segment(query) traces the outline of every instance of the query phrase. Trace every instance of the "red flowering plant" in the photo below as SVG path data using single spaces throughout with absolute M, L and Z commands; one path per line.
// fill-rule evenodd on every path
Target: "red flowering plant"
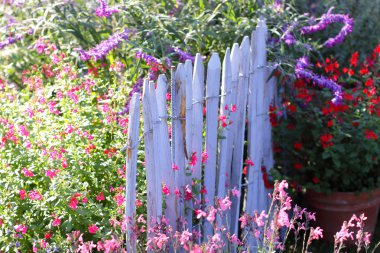
M 345 192 L 359 192 L 373 189 L 380 186 L 380 160 L 378 154 L 380 154 L 380 91 L 380 44 L 363 62 L 359 62 L 359 56 L 357 52 L 353 53 L 349 64 L 340 64 L 333 58 L 328 58 L 323 62 L 315 62 L 314 67 L 314 72 L 320 71 L 319 75 L 328 77 L 329 81 L 333 81 L 341 87 L 341 101 L 337 103 L 332 100 L 331 90 L 323 89 L 313 86 L 313 80 L 299 79 L 284 86 L 282 110 L 277 110 L 277 117 L 273 117 L 276 158 L 277 165 L 274 171 L 286 176 L 295 188 L 302 186 L 324 192 L 338 191 Z

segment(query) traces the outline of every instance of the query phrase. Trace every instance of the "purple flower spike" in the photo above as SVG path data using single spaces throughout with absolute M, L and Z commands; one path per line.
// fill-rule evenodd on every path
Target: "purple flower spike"
M 195 57 L 192 55 L 188 53 L 183 51 L 177 47 L 172 47 L 171 50 L 173 50 L 179 57 L 181 61 L 185 62 L 187 60 L 191 60 L 193 64 L 195 60 Z
M 100 5 L 96 10 L 96 15 L 99 17 L 110 17 L 113 13 L 117 13 L 121 11 L 115 8 L 111 8 L 106 5 L 105 0 L 99 0 L 100 4 Z
M 341 103 L 342 99 L 342 95 L 343 95 L 341 86 L 336 83 L 333 81 L 324 77 L 319 76 L 306 69 L 306 68 L 310 66 L 309 62 L 308 62 L 307 58 L 303 57 L 298 59 L 297 58 L 296 64 L 295 71 L 297 78 L 299 78 L 311 80 L 320 87 L 329 89 L 330 90 L 334 93 L 334 97 L 331 101 L 335 104 L 337 104 Z
M 331 14 L 332 8 L 327 12 L 328 13 L 322 15 L 321 19 L 317 24 L 310 26 L 306 26 L 302 28 L 301 29 L 301 33 L 304 34 L 309 34 L 324 30 L 328 27 L 327 26 L 333 23 L 343 23 L 344 25 L 343 27 L 337 36 L 333 38 L 330 38 L 323 44 L 327 47 L 332 47 L 344 41 L 345 37 L 353 31 L 354 20 L 347 15 L 339 14 Z
M 82 60 L 87 61 L 91 59 L 92 58 L 96 61 L 106 56 L 109 52 L 110 51 L 115 48 L 124 40 L 128 39 L 131 34 L 133 33 L 132 31 L 128 29 L 124 29 L 124 31 L 120 33 L 116 33 L 111 36 L 106 40 L 103 41 L 99 44 L 93 48 L 87 51 L 85 51 L 82 49 L 75 49 L 80 52 L 81 56 L 80 56 Z
M 138 59 L 142 59 L 149 65 L 157 64 L 161 64 L 161 61 L 158 59 L 152 56 L 142 52 L 137 52 L 136 54 L 136 58 Z
M 16 43 L 18 41 L 22 40 L 24 38 L 25 34 L 17 34 L 13 37 L 9 37 L 5 40 L 0 42 L 0 50 L 4 48 L 9 45 Z

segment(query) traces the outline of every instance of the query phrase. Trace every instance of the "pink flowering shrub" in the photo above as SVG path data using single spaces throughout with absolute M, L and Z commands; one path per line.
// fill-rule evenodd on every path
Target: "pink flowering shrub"
M 125 227 L 123 223 L 125 172 L 124 154 L 120 151 L 125 144 L 128 119 L 126 115 L 117 115 L 118 110 L 124 105 L 125 97 L 115 93 L 120 87 L 106 81 L 106 72 L 116 79 L 120 78 L 120 71 L 107 72 L 107 67 L 90 65 L 86 68 L 79 68 L 73 65 L 71 59 L 65 56 L 65 52 L 55 49 L 47 55 L 47 59 L 42 66 L 35 66 L 23 72 L 22 81 L 26 89 L 16 90 L 7 83 L 2 84 L 0 94 L 1 103 L 0 116 L 0 252 L 8 252 L 15 247 L 20 252 L 37 252 L 56 249 L 63 250 L 73 248 L 74 240 L 83 252 L 90 252 L 96 248 L 112 251 L 122 245 L 122 234 Z M 139 201 L 137 209 L 139 213 L 145 213 L 144 200 L 139 196 L 144 193 L 145 185 L 140 184 L 137 197 Z M 139 181 L 145 178 L 145 173 L 142 169 Z M 74 231 L 81 231 L 78 236 L 72 235 Z M 58 61 L 56 55 L 61 55 Z

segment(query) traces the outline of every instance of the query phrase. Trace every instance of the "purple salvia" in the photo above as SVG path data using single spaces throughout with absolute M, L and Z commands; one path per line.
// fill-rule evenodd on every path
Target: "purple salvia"
M 140 77 L 135 83 L 132 88 L 132 89 L 129 93 L 129 95 L 127 99 L 127 101 L 124 108 L 121 112 L 117 113 L 120 115 L 123 115 L 129 112 L 130 102 L 133 94 L 136 93 L 142 93 L 143 81 L 143 77 Z
M 301 28 L 301 33 L 304 34 L 309 34 L 324 30 L 328 27 L 327 26 L 333 23 L 343 23 L 344 25 L 338 35 L 333 38 L 330 38 L 323 44 L 327 47 L 332 47 L 344 41 L 345 37 L 353 31 L 354 20 L 347 15 L 339 14 L 331 14 L 332 8 L 330 8 L 330 9 L 327 13 L 322 15 L 321 19 L 317 24 Z
M 191 60 L 193 64 L 195 60 L 195 57 L 189 53 L 183 51 L 177 47 L 172 47 L 171 50 L 172 50 L 178 55 L 180 60 L 184 62 L 187 60 Z
M 148 65 L 161 64 L 161 61 L 153 56 L 147 54 L 140 51 L 141 52 L 137 52 L 135 57 L 138 59 L 141 59 L 145 61 Z
M 342 99 L 342 89 L 340 85 L 329 79 L 317 75 L 306 69 L 310 66 L 308 60 L 304 57 L 297 59 L 296 63 L 295 72 L 297 76 L 297 78 L 308 79 L 306 80 L 311 80 L 320 87 L 329 89 L 330 90 L 334 93 L 334 97 L 331 101 L 335 104 L 337 104 L 341 103 Z
M 281 40 L 285 42 L 288 45 L 292 45 L 296 43 L 293 32 L 294 28 L 298 25 L 298 22 L 293 22 L 292 24 L 287 27 L 281 38 Z
M 117 13 L 121 11 L 115 8 L 111 8 L 107 6 L 105 0 L 99 0 L 100 5 L 96 10 L 96 15 L 99 17 L 110 17 L 113 13 Z
M 116 33 L 111 36 L 106 40 L 103 41 L 99 44 L 93 48 L 87 51 L 86 51 L 82 49 L 75 49 L 80 52 L 81 56 L 80 56 L 82 60 L 87 61 L 91 59 L 91 58 L 96 61 L 97 60 L 104 58 L 109 52 L 110 51 L 115 48 L 124 40 L 128 39 L 131 34 L 133 33 L 132 31 L 128 29 L 124 29 L 124 31 L 120 33 Z
M 9 45 L 16 43 L 18 41 L 19 41 L 24 38 L 25 34 L 17 34 L 13 37 L 11 37 L 11 36 L 6 39 L 5 40 L 0 42 L 0 50 L 4 48 Z

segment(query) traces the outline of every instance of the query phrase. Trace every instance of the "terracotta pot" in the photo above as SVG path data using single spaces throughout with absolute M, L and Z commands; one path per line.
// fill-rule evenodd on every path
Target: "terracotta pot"
M 365 213 L 367 219 L 365 222 L 365 231 L 373 233 L 375 229 L 377 220 L 380 202 L 380 189 L 375 190 L 358 194 L 350 192 L 336 192 L 329 195 L 317 192 L 311 189 L 305 194 L 304 200 L 310 211 L 316 212 L 316 219 L 315 226 L 319 226 L 324 230 L 323 235 L 323 239 L 333 243 L 334 239 L 334 235 L 341 229 L 344 220 L 348 221 L 353 214 L 359 215 Z

